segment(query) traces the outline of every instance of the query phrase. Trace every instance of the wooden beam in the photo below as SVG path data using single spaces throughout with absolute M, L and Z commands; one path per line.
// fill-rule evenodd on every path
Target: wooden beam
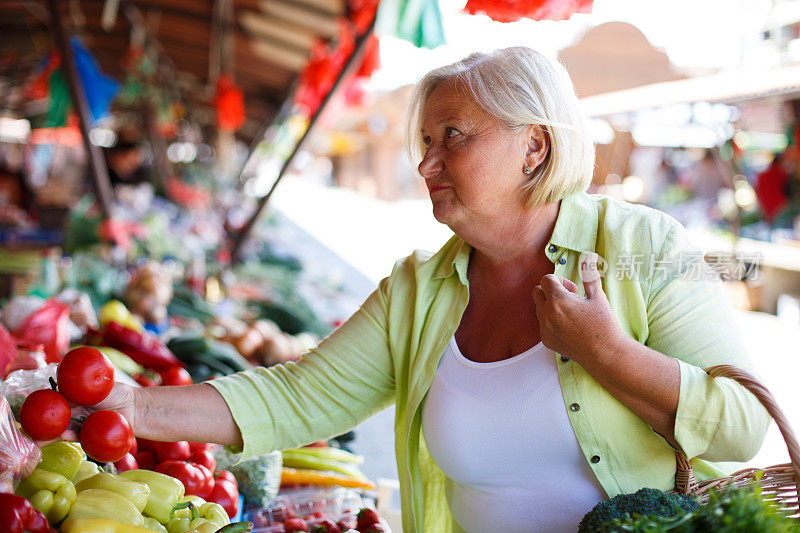
M 332 38 L 338 35 L 339 28 L 336 19 L 332 17 L 312 13 L 300 7 L 283 3 L 276 0 L 259 0 L 259 6 L 260 10 L 264 15 L 293 23 L 299 26 L 305 27 L 324 38 Z
M 250 47 L 254 54 L 266 62 L 282 67 L 295 72 L 299 72 L 308 64 L 309 52 L 303 53 L 291 51 L 281 46 L 265 40 L 258 39 L 250 40 Z
M 311 50 L 317 37 L 315 33 L 304 27 L 285 22 L 280 22 L 263 16 L 253 11 L 243 11 L 239 17 L 239 22 L 244 30 L 254 36 L 262 36 L 275 40 L 285 42 L 302 49 Z
M 79 124 L 84 144 L 89 160 L 89 164 L 101 210 L 105 219 L 110 217 L 114 200 L 114 193 L 110 183 L 107 166 L 99 147 L 90 142 L 90 111 L 83 85 L 78 72 L 72 48 L 62 24 L 62 20 L 58 11 L 57 0 L 46 0 L 51 17 L 51 28 L 54 34 L 56 43 L 62 53 L 62 67 L 79 120 Z

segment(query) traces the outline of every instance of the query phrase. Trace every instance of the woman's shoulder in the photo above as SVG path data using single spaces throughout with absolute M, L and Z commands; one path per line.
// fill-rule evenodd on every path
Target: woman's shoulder
M 597 218 L 598 244 L 603 241 L 607 246 L 626 251 L 650 251 L 657 252 L 664 247 L 671 235 L 684 235 L 684 229 L 681 223 L 667 213 L 645 205 L 626 202 L 604 194 L 586 194 L 586 201 L 591 202 L 596 208 Z
M 447 277 L 455 270 L 461 270 L 461 263 L 465 268 L 469 253 L 469 246 L 459 236 L 454 235 L 436 252 L 417 249 L 407 256 L 398 260 L 395 264 L 388 279 L 395 282 L 415 280 L 417 282 L 421 279 L 434 279 L 438 277 Z

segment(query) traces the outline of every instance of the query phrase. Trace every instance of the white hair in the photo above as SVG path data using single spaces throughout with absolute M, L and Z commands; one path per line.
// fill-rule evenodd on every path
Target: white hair
M 488 53 L 474 53 L 461 61 L 432 70 L 421 79 L 414 89 L 409 104 L 405 143 L 407 153 L 416 165 L 422 160 L 426 149 L 420 132 L 425 106 L 430 95 L 441 83 L 452 80 L 468 93 L 483 110 L 497 118 L 512 131 L 519 132 L 533 124 L 542 126 L 550 142 L 550 149 L 544 160 L 535 170 L 525 187 L 529 207 L 535 207 L 561 199 L 571 193 L 587 190 L 591 182 L 595 158 L 594 146 L 570 78 L 563 66 L 526 47 L 512 47 Z

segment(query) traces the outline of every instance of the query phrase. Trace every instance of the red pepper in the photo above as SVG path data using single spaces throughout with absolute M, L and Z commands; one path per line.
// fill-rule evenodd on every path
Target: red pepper
M 238 488 L 238 482 L 235 477 L 230 471 L 226 470 L 217 470 L 215 476 L 215 480 L 220 480 L 220 479 L 228 481 L 232 483 Z
M 33 533 L 47 533 L 52 531 L 43 514 L 35 509 L 28 500 L 20 496 L 9 493 L 0 493 L 0 530 L 6 533 L 23 533 L 23 531 Z
M 173 460 L 176 461 L 187 461 L 191 453 L 189 444 L 185 441 L 181 441 L 177 442 L 153 442 L 153 448 L 160 462 Z
M 213 473 L 216 469 L 216 462 L 212 453 L 206 450 L 207 451 L 198 451 L 193 453 L 189 456 L 188 461 L 205 466 L 207 469 Z
M 212 451 L 215 444 L 209 443 L 203 443 L 189 442 L 191 453 L 195 453 L 199 451 Z
M 205 498 L 212 492 L 215 485 L 215 480 L 213 476 L 213 472 L 201 464 L 190 462 L 190 464 L 196 467 L 203 473 L 204 477 L 204 484 L 199 491 L 207 495 L 200 497 Z
M 151 334 L 142 334 L 114 322 L 109 322 L 104 329 L 103 340 L 104 344 L 119 350 L 127 355 L 136 362 L 148 368 L 156 370 L 163 370 L 175 366 L 186 366 L 175 357 L 164 344 Z
M 206 500 L 207 501 L 219 504 L 223 507 L 231 519 L 237 514 L 239 505 L 239 497 L 238 488 L 232 482 L 216 477 L 214 487 Z
M 171 476 L 181 481 L 184 485 L 186 494 L 195 495 L 205 499 L 213 488 L 213 477 L 209 471 L 205 467 L 184 461 L 177 461 L 171 460 L 163 462 L 157 466 L 156 472 Z

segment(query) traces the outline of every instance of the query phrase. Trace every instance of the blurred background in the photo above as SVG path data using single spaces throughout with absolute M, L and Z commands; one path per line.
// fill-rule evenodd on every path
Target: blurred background
M 472 53 L 515 45 L 530 46 L 564 65 L 571 76 L 596 144 L 596 163 L 591 191 L 662 210 L 682 222 L 723 280 L 762 376 L 799 426 L 800 403 L 793 387 L 800 364 L 800 0 L 637 1 L 633 0 L 533 0 L 525 3 L 489 0 L 327 0 L 3 0 L 0 9 L 0 299 L 33 293 L 47 298 L 65 287 L 92 288 L 94 307 L 123 290 L 142 261 L 156 260 L 210 306 L 216 319 L 243 319 L 237 301 L 263 301 L 303 319 L 287 333 L 323 336 L 354 311 L 397 260 L 415 249 L 436 250 L 452 233 L 433 219 L 425 185 L 402 151 L 405 110 L 413 84 L 427 71 Z M 357 429 L 352 446 L 368 458 L 363 470 L 372 478 L 395 479 L 391 409 Z M 786 456 L 775 429 L 755 463 L 773 464 Z M 279 316 L 261 309 L 244 320 Z

